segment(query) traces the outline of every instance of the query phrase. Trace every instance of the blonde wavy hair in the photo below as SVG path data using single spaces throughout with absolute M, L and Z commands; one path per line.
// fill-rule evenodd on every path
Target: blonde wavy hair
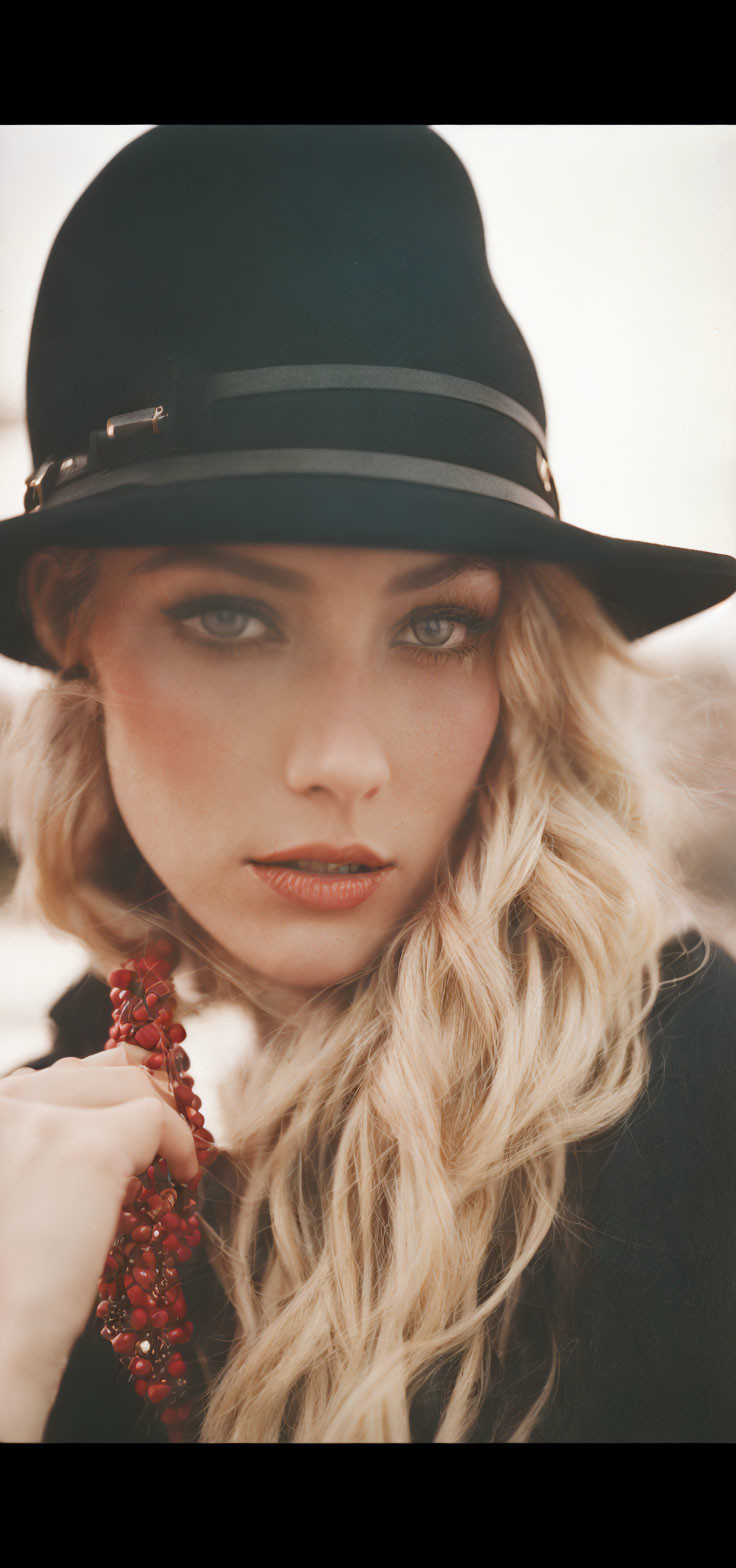
M 502 1386 L 520 1302 L 534 1263 L 564 1241 L 570 1225 L 567 1182 L 573 1150 L 622 1119 L 645 1087 L 649 1062 L 646 1022 L 662 983 L 658 957 L 664 939 L 684 929 L 691 915 L 667 852 L 671 788 L 646 752 L 645 698 L 653 674 L 571 570 L 541 563 L 509 563 L 494 651 L 502 706 L 498 730 L 462 829 L 437 866 L 434 890 L 365 972 L 305 1003 L 295 1019 L 265 1019 L 257 977 L 237 965 L 179 910 L 143 860 L 116 810 L 105 759 L 104 714 L 94 690 L 49 679 L 16 716 L 6 742 L 5 818 L 21 863 L 17 896 L 54 925 L 84 941 L 100 974 L 155 933 L 175 935 L 203 1003 L 237 999 L 264 1024 L 264 1042 L 231 1084 L 230 1169 L 233 1177 L 227 1224 L 206 1227 L 215 1266 L 235 1311 L 237 1329 L 225 1364 L 211 1381 L 201 1436 L 207 1442 L 411 1442 L 413 1402 L 440 1378 L 434 1441 L 461 1442 L 471 1438 L 486 1400 Z M 560 1360 L 553 1320 L 531 1355 L 525 1408 L 506 1398 L 490 1440 L 523 1441 L 532 1433 L 555 1385 Z M 57 550 L 68 592 L 58 615 L 84 621 L 94 603 L 95 552 Z

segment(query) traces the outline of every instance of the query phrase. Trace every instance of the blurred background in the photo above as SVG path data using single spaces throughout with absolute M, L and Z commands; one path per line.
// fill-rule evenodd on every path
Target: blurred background
M 550 457 L 565 519 L 594 532 L 736 554 L 736 127 L 711 125 L 435 125 L 467 166 L 483 213 L 491 272 L 535 359 L 547 405 Z M 45 262 L 58 229 L 88 183 L 121 147 L 151 127 L 142 125 L 7 125 L 0 128 L 0 517 L 19 514 L 31 460 L 25 425 L 25 370 L 32 315 Z M 664 748 L 686 735 L 690 760 L 681 764 L 682 776 L 697 793 L 681 824 L 682 864 L 694 892 L 707 902 L 707 933 L 736 957 L 736 599 L 645 640 L 666 679 L 650 721 Z M 0 1073 L 51 1048 L 49 1008 L 87 968 L 80 944 L 19 915 L 11 903 L 16 865 L 0 824 Z M 0 744 L 4 720 L 45 676 L 0 656 Z M 224 1057 L 235 1038 L 233 1020 L 223 1016 L 217 1027 Z M 190 1034 L 194 1070 L 198 1065 L 201 1019 Z

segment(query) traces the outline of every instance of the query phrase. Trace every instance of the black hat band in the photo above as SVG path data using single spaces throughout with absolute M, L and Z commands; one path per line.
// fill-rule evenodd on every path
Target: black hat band
M 260 368 L 212 375 L 209 379 L 213 401 L 290 391 L 369 390 L 423 394 L 467 402 L 489 409 L 515 421 L 530 433 L 546 457 L 546 437 L 541 425 L 521 404 L 504 394 L 481 383 L 440 373 L 402 367 L 357 365 L 291 365 Z
M 484 471 L 434 460 L 389 453 L 309 448 L 277 448 L 264 450 L 185 453 L 126 465 L 120 469 L 91 474 L 77 480 L 74 486 L 74 500 L 99 495 L 125 486 L 138 485 L 149 487 L 220 478 L 272 475 L 313 475 L 395 480 L 454 491 L 473 493 L 529 508 L 552 519 L 557 516 L 553 507 L 525 487 Z M 63 486 L 51 494 L 45 504 L 51 508 L 67 500 Z
M 71 485 L 75 500 L 134 482 L 151 483 L 150 460 L 176 459 L 176 470 L 165 464 L 170 481 L 244 473 L 331 473 L 393 477 L 507 499 L 558 516 L 557 498 L 544 451 L 544 430 L 527 409 L 506 395 L 479 383 L 438 373 L 388 366 L 338 365 L 273 366 L 208 375 L 200 364 L 171 357 L 159 381 L 165 403 L 108 418 L 105 429 L 91 432 L 88 453 L 62 460 L 47 459 L 27 481 L 26 510 L 67 502 Z M 184 465 L 181 457 L 220 453 L 219 462 Z

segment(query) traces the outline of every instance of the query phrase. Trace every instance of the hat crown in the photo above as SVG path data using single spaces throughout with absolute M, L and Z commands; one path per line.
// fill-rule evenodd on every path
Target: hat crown
M 171 354 L 196 357 L 211 373 L 276 365 L 369 364 L 425 369 L 487 384 L 521 404 L 544 427 L 544 406 L 531 354 L 490 278 L 482 220 L 470 179 L 453 150 L 427 126 L 159 126 L 122 149 L 85 191 L 60 230 L 47 263 L 34 318 L 28 366 L 28 417 L 34 460 L 85 450 L 91 429 L 102 428 L 110 415 L 158 401 L 158 368 Z

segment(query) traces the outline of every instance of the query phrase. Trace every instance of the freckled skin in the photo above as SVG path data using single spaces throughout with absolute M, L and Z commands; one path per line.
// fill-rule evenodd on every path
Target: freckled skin
M 344 979 L 373 957 L 405 917 L 430 892 L 438 856 L 462 820 L 498 723 L 499 703 L 490 639 L 481 639 L 475 657 L 423 660 L 393 643 L 398 638 L 417 641 L 409 617 L 438 605 L 460 605 L 486 617 L 496 609 L 501 583 L 492 566 L 446 583 L 386 598 L 385 585 L 397 574 L 442 559 L 421 552 L 255 545 L 229 547 L 241 559 L 285 565 L 310 577 L 311 593 L 296 593 L 244 578 L 221 564 L 178 564 L 149 575 L 130 575 L 156 553 L 151 550 L 103 551 L 100 590 L 86 646 L 103 695 L 108 766 L 119 810 L 141 853 L 178 901 L 228 952 L 278 985 L 303 995 Z M 350 911 L 306 909 L 275 894 L 242 862 L 320 839 L 339 844 L 357 840 L 397 864 L 370 899 Z M 262 620 L 241 621 L 262 640 L 222 651 L 222 621 L 216 624 L 217 649 L 204 646 L 203 622 L 173 620 L 163 611 L 205 594 L 255 601 L 277 618 L 277 634 L 264 642 Z M 467 632 L 455 624 L 450 637 L 463 641 Z

